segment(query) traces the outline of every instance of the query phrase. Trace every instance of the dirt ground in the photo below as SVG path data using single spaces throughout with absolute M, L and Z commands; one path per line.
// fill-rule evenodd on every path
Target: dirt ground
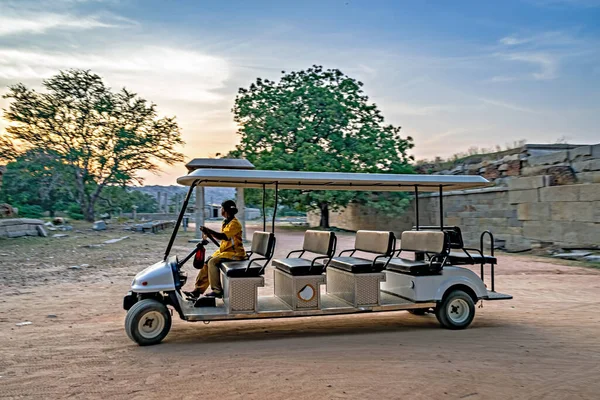
M 169 235 L 128 233 L 117 226 L 100 233 L 89 230 L 89 225 L 80 224 L 65 238 L 27 238 L 0 240 L 0 398 L 152 399 L 156 398 L 327 399 L 600 399 L 600 271 L 526 256 L 500 255 L 496 289 L 515 295 L 512 301 L 484 303 L 470 328 L 460 332 L 441 329 L 434 316 L 417 317 L 404 312 L 274 320 L 214 322 L 209 325 L 184 322 L 174 317 L 173 327 L 163 344 L 141 348 L 127 338 L 123 326 L 125 312 L 120 305 L 134 275 L 146 266 L 160 259 Z M 278 257 L 300 244 L 302 232 L 295 230 L 278 231 Z M 189 232 L 177 241 L 174 251 L 182 257 L 191 247 Z M 131 238 L 101 247 L 83 247 L 123 236 Z M 342 233 L 338 249 L 351 247 L 352 236 Z M 188 267 L 191 282 L 195 271 Z M 28 320 L 32 325 L 15 325 Z

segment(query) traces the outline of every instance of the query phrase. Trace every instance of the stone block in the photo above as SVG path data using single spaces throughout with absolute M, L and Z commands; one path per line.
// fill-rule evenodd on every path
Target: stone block
M 519 228 L 523 226 L 523 221 L 521 221 L 515 218 L 511 218 L 507 220 L 508 222 L 508 226 L 511 227 L 519 227 Z
M 506 218 L 486 218 L 485 217 L 477 219 L 476 224 L 478 226 L 483 230 L 490 229 L 498 230 L 499 229 L 503 229 L 508 226 L 508 222 Z
M 511 252 L 520 252 L 527 251 L 532 249 L 532 242 L 528 239 L 521 236 L 515 235 L 511 235 L 511 237 L 506 241 L 505 246 L 506 251 Z
M 552 166 L 547 168 L 546 173 L 549 177 L 547 186 L 569 185 L 576 184 L 577 180 L 573 169 L 569 166 Z
M 572 162 L 571 166 L 576 173 L 590 171 L 600 171 L 600 158 L 598 159 L 594 159 Z
M 38 234 L 43 237 L 47 237 L 48 235 L 47 233 L 42 225 L 37 225 L 35 226 Z
M 523 221 L 548 221 L 550 218 L 550 203 L 545 203 L 539 202 L 537 203 L 524 203 L 518 204 L 517 212 L 518 216 L 518 220 Z
M 514 209 L 504 210 L 504 217 L 513 219 L 517 219 L 518 215 L 518 211 L 516 208 L 512 208 Z
M 546 170 L 547 170 L 547 166 L 530 166 L 522 168 L 521 172 L 521 176 L 529 176 L 544 175 Z
M 561 240 L 562 231 L 561 230 L 557 223 L 553 224 L 547 222 L 539 221 L 525 221 L 523 224 L 523 236 L 528 239 L 551 242 L 557 241 Z
M 579 200 L 584 201 L 600 201 L 600 184 L 590 184 L 588 185 L 577 185 L 579 188 Z
M 568 159 L 568 151 L 559 151 L 547 154 L 538 156 L 528 157 L 527 162 L 529 166 L 544 165 L 552 165 L 566 162 Z
M 508 218 L 512 215 L 507 215 L 507 210 L 503 210 L 499 209 L 501 210 L 494 210 L 482 211 L 482 217 L 493 218 Z
M 540 200 L 543 202 L 568 201 L 577 201 L 579 197 L 579 185 L 569 185 L 567 186 L 559 186 L 547 187 L 539 189 L 540 195 Z
M 590 222 L 594 222 L 594 206 L 592 202 L 551 202 L 551 219 L 555 221 L 571 221 Z
M 599 223 L 600 223 L 600 201 L 595 201 L 594 203 L 593 201 L 594 215 L 594 222 Z M 600 230 L 600 225 L 599 228 Z
M 519 190 L 509 191 L 509 203 L 514 204 L 532 202 L 539 202 L 539 196 L 538 189 L 530 189 L 528 190 Z M 548 188 L 543 188 L 546 189 Z M 539 189 L 542 190 L 544 189 Z
M 521 238 L 523 234 L 523 230 L 522 227 L 507 227 L 506 230 L 506 232 L 514 236 L 521 236 Z
M 508 180 L 508 186 L 509 190 L 520 190 L 535 189 L 547 186 L 549 186 L 549 176 L 545 175 L 537 176 L 514 178 Z
M 591 156 L 592 154 L 592 146 L 579 146 L 579 147 L 569 150 L 569 159 L 572 161 L 578 158 L 582 157 Z
M 101 220 L 97 220 L 99 221 L 95 221 L 92 228 L 94 230 L 106 230 L 107 228 L 105 221 Z
M 600 183 L 600 171 L 589 171 L 587 172 L 581 172 L 576 174 L 576 178 L 578 183 L 582 184 L 587 183 Z
M 9 231 L 7 235 L 8 238 L 15 238 L 25 236 L 27 236 L 27 232 L 25 231 L 19 230 L 17 231 Z
M 503 173 L 507 176 L 520 176 L 522 168 L 521 167 L 521 162 L 517 160 L 515 161 L 511 161 L 507 162 L 508 169 Z
M 600 159 L 600 144 L 596 144 L 596 145 L 591 146 L 591 152 L 592 157 L 599 159 Z
M 482 175 L 487 179 L 490 180 L 494 180 L 500 177 L 500 172 L 498 171 L 498 167 L 495 165 L 488 165 Z
M 450 216 L 445 218 L 444 224 L 450 226 L 461 226 L 462 222 L 461 218 L 459 217 L 454 216 Z
M 561 231 L 561 238 L 556 240 L 562 242 L 575 244 L 582 247 L 592 247 L 597 246 L 600 241 L 600 230 L 597 224 L 593 223 L 575 222 L 557 222 L 559 221 L 553 223 L 557 229 Z

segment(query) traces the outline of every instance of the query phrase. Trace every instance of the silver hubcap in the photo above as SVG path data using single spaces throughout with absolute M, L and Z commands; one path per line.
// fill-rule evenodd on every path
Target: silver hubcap
M 160 312 L 156 311 L 150 311 L 143 315 L 138 324 L 138 329 L 139 333 L 143 338 L 148 339 L 152 339 L 159 335 L 162 331 L 165 326 L 165 318 Z
M 448 304 L 447 313 L 448 317 L 453 323 L 458 324 L 462 324 L 468 319 L 469 315 L 469 306 L 467 302 L 463 299 L 454 299 Z

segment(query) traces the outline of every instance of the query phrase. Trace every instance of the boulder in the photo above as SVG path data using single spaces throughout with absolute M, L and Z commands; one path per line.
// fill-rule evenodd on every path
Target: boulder
M 105 221 L 101 220 L 97 221 L 95 221 L 92 228 L 94 230 L 100 231 L 101 230 L 106 230 L 106 225 Z
M 45 237 L 49 236 L 42 225 L 36 225 L 36 229 L 39 235 L 40 236 Z

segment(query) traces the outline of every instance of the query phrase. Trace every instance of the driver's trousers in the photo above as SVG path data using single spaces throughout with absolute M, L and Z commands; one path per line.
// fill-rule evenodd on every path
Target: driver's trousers
M 195 284 L 195 288 L 204 293 L 210 284 L 212 291 L 219 294 L 223 292 L 220 276 L 220 263 L 224 261 L 231 261 L 227 258 L 215 257 L 211 257 L 205 264 L 198 274 L 196 278 Z

